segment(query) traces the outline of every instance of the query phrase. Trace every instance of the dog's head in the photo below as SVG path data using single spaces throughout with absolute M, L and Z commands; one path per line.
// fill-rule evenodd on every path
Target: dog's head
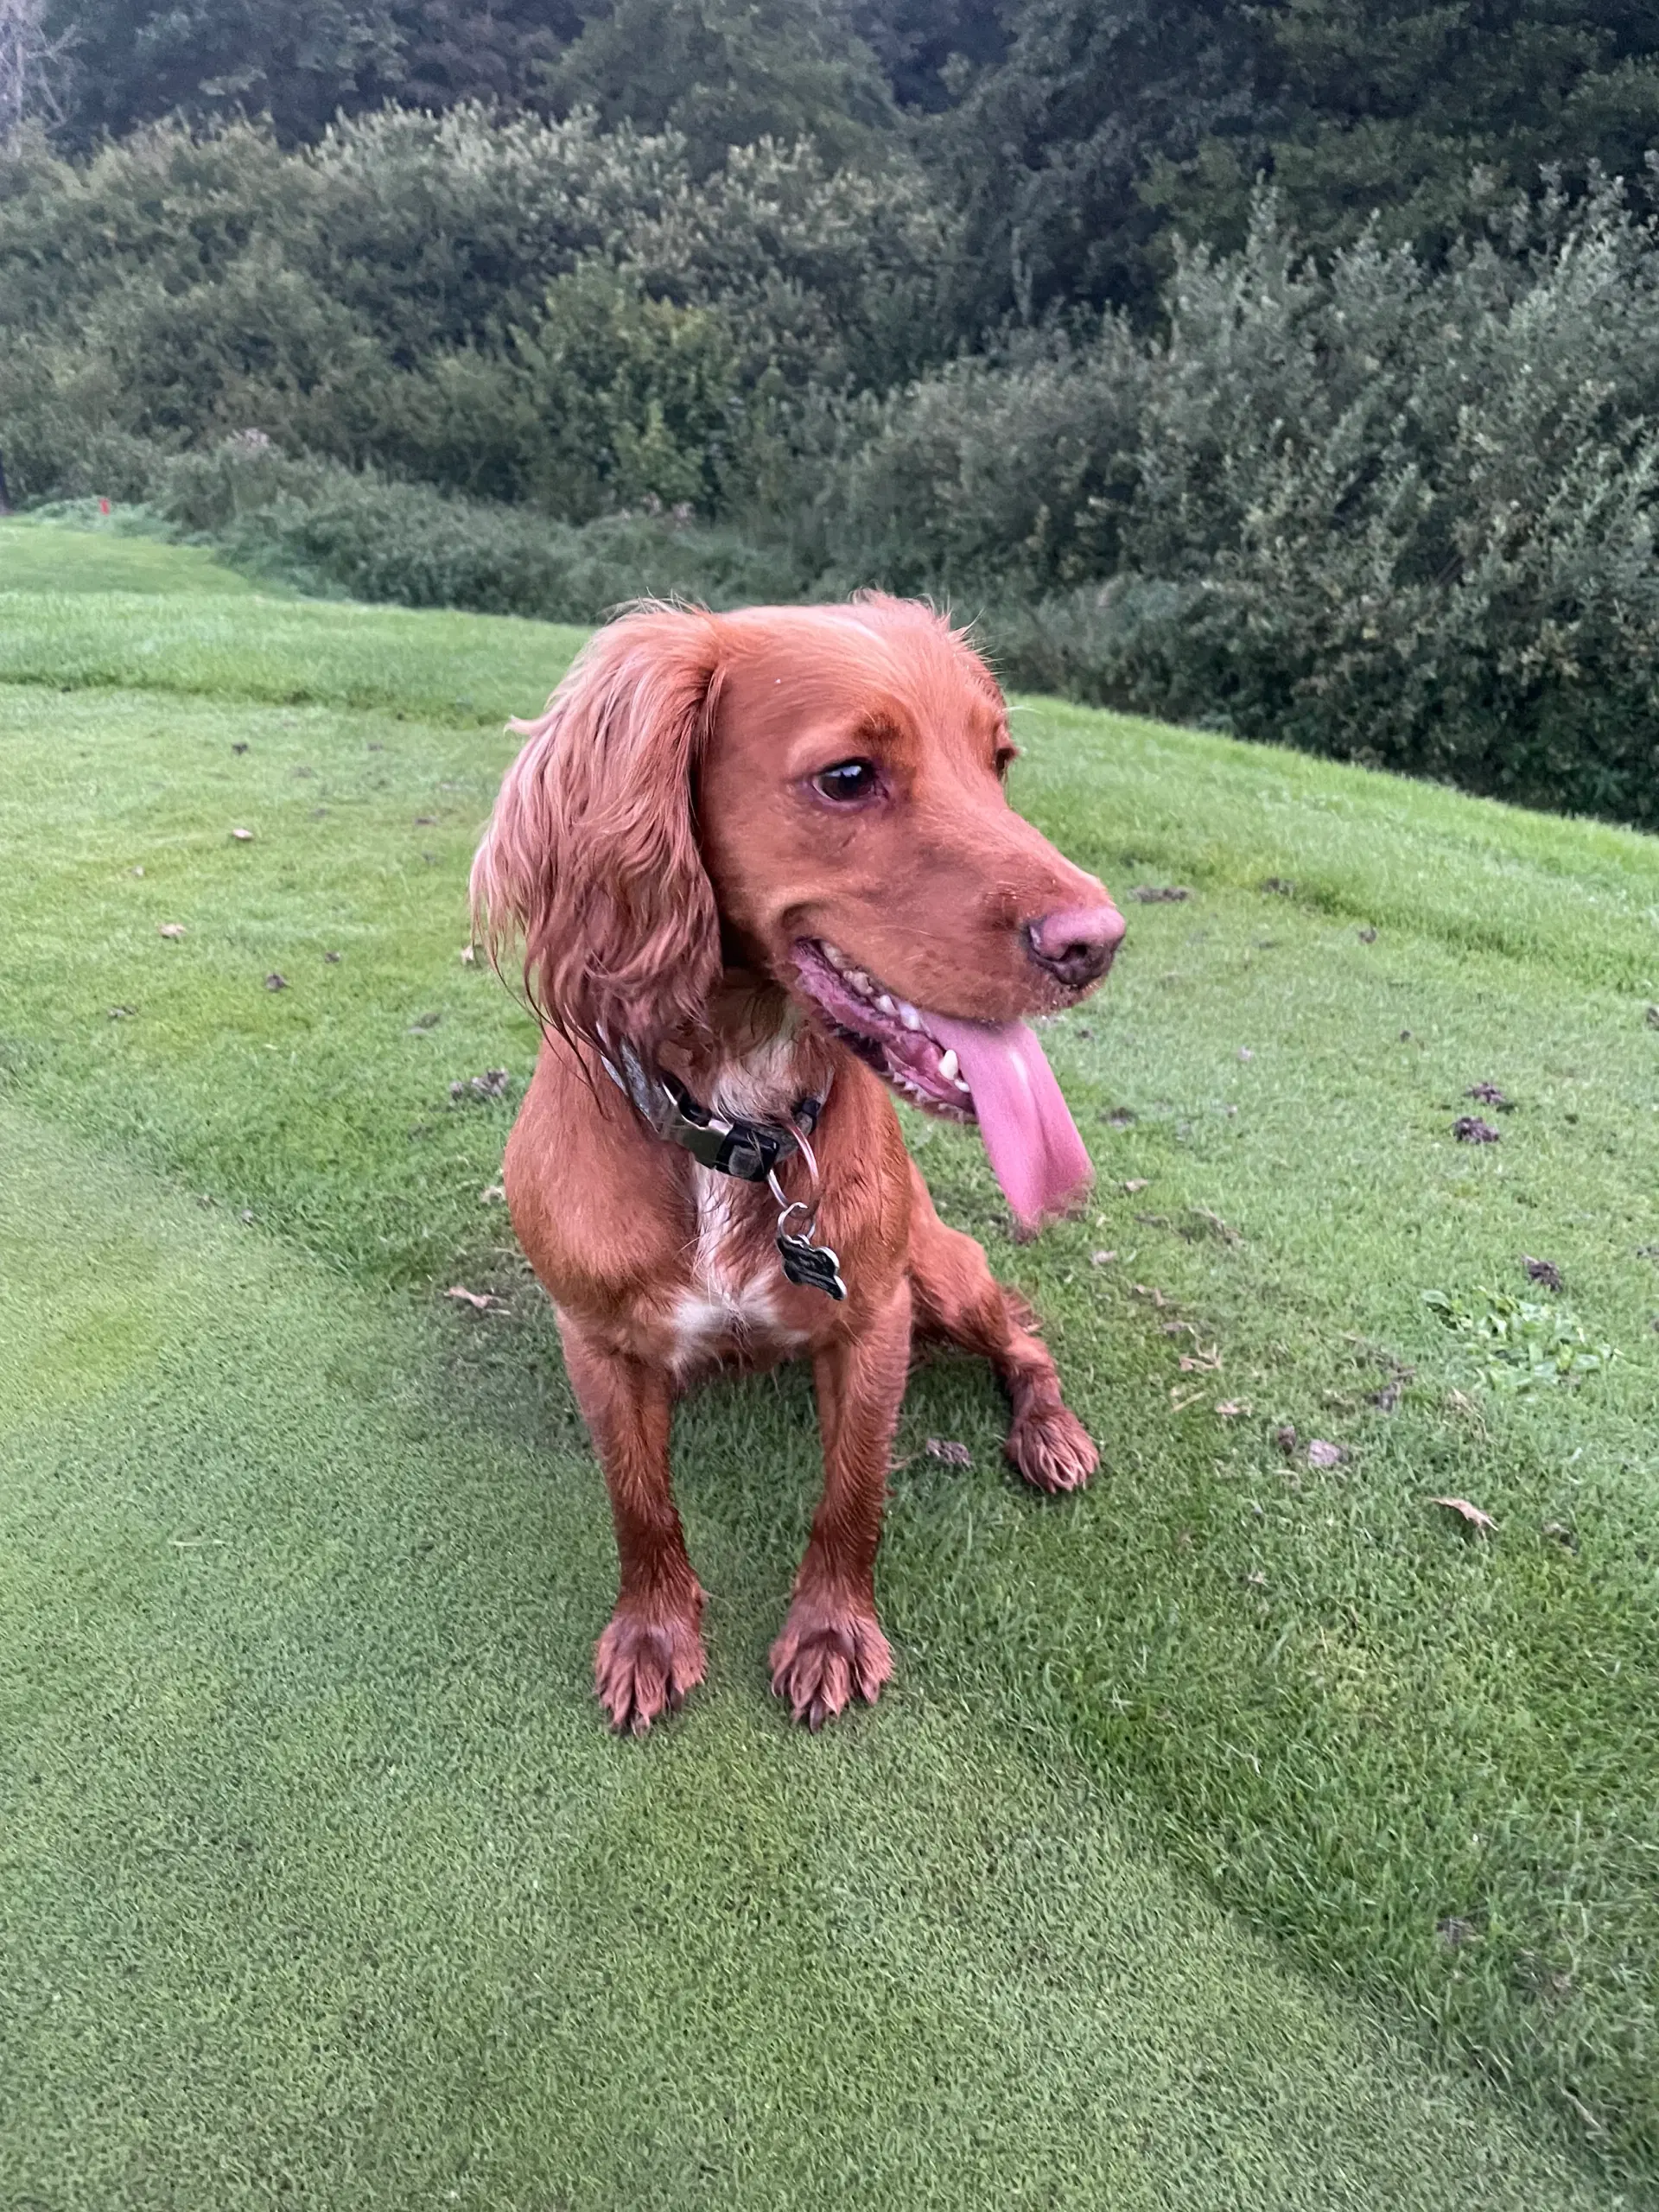
M 775 980 L 899 1091 L 934 1112 L 980 1123 L 998 1175 L 1020 1221 L 1033 1226 L 1087 1179 L 1087 1160 L 1026 1015 L 1071 1006 L 1105 975 L 1125 925 L 1097 880 L 1071 865 L 1007 805 L 1001 780 L 1013 753 L 1001 696 L 984 662 L 930 608 L 872 597 L 836 607 L 753 609 L 726 615 L 648 607 L 601 631 L 569 674 L 508 775 L 474 871 L 474 898 L 493 947 L 522 930 L 527 984 L 546 1022 L 573 1039 L 632 1042 L 644 1056 L 696 1029 L 725 967 L 741 965 Z

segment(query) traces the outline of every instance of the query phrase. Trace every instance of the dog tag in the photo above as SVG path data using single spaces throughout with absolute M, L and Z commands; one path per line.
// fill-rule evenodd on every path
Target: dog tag
M 796 1286 L 818 1289 L 838 1301 L 846 1299 L 847 1288 L 839 1271 L 839 1256 L 832 1248 L 815 1245 L 807 1236 L 779 1232 L 777 1242 L 785 1277 Z

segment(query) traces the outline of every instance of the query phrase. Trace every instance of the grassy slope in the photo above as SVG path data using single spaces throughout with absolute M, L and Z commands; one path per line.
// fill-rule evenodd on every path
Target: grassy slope
M 1020 803 L 1113 882 L 1181 880 L 1192 902 L 1142 908 L 1108 995 L 1050 1038 L 1103 1172 L 1098 1219 L 1013 1251 L 972 1141 L 918 1132 L 935 1190 L 1041 1304 L 1110 1466 L 1091 1497 L 1045 1511 L 1002 1482 L 989 1387 L 950 1364 L 920 1377 L 907 1411 L 883 1587 L 905 1673 L 898 1698 L 826 1748 L 785 1735 L 761 1694 L 761 1662 L 810 1502 L 812 1439 L 798 1377 L 709 1393 L 681 1421 L 683 1499 L 715 1601 L 713 1689 L 644 1753 L 601 1737 L 583 1701 L 587 1645 L 608 1600 L 604 1523 L 543 1318 L 479 1192 L 499 1151 L 502 1110 L 450 1106 L 448 1081 L 494 1063 L 527 1071 L 531 1034 L 493 982 L 459 966 L 463 864 L 507 744 L 478 723 L 537 705 L 573 640 L 527 625 L 293 605 L 0 600 L 4 728 L 6 1192 L 5 1435 L 11 1835 L 1 1904 L 22 2060 L 3 2162 L 52 2202 L 259 2202 L 283 2166 L 320 2202 L 691 2202 L 1421 2203 L 1596 2201 L 1486 2093 L 1443 2081 L 1306 1967 L 1376 1991 L 1396 2022 L 1423 2021 L 1648 2202 L 1656 2163 L 1654 1691 L 1656 1243 L 1659 857 L 1651 843 L 1102 716 L 1030 709 Z M 1520 1249 L 1554 1257 L 1591 1331 L 1624 1357 L 1574 1400 L 1495 1401 L 1419 1303 L 1422 1288 L 1515 1283 Z M 1447 1128 L 1477 1077 L 1520 1100 L 1497 1147 L 1455 1147 Z M 1424 1501 L 1437 1490 L 1478 1497 L 1502 1532 L 1477 1548 Z M 1281 1418 L 1351 1450 L 1332 1475 L 1272 1448 Z M 480 1321 L 431 1297 L 455 1277 L 505 1292 L 513 1319 Z M 0 585 L 25 586 L 38 532 L 0 531 Z M 1223 1368 L 1183 1376 L 1169 1321 L 1190 1320 Z M 1285 1940 L 1266 1953 L 1201 1897 L 1205 1888 Z M 929 1433 L 971 1442 L 966 1478 L 919 1454 Z M 1390 1416 L 1367 1403 L 1396 1359 L 1419 1370 Z M 52 694 L 139 668 L 143 692 Z

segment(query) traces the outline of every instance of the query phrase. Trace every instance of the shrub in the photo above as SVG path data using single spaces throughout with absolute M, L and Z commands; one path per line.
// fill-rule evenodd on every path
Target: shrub
M 575 623 L 597 622 L 613 607 L 639 595 L 683 596 L 719 607 L 790 594 L 777 559 L 729 532 L 692 526 L 670 514 L 616 515 L 575 528 L 524 509 L 443 495 L 428 486 L 400 482 L 312 460 L 296 461 L 246 436 L 226 441 L 213 453 L 158 460 L 150 481 L 153 509 L 175 527 L 214 544 L 235 566 L 302 590 L 417 607 L 451 607 Z
M 879 407 L 845 410 L 842 457 L 823 494 L 826 552 L 839 569 L 875 572 L 895 588 L 1038 594 L 1116 570 L 1122 555 L 1122 533 L 1138 481 L 1150 361 L 1143 345 L 1112 318 L 1090 347 L 1076 351 L 1057 338 L 1028 340 L 1000 358 L 963 359 Z
M 1541 804 L 1659 823 L 1659 574 L 1653 538 L 1659 487 L 1659 231 L 1605 183 L 1576 211 L 1555 194 L 1434 270 L 1368 236 L 1321 269 L 1304 260 L 1265 199 L 1240 255 L 1185 254 L 1168 295 L 1168 334 L 1141 345 L 1113 321 L 1088 346 L 937 375 L 882 409 L 840 461 L 823 502 L 840 567 L 988 601 L 1012 671 L 1102 699 Z
M 651 497 L 708 512 L 748 499 L 790 442 L 786 416 L 814 383 L 835 391 L 879 387 L 938 358 L 944 228 L 912 162 L 893 151 L 876 175 L 830 170 L 812 148 L 763 144 L 737 151 L 710 177 L 694 175 L 682 139 L 598 130 L 590 116 L 500 122 L 474 106 L 437 118 L 391 110 L 337 124 L 315 147 L 283 155 L 265 130 L 239 123 L 199 139 L 178 126 L 156 126 L 77 165 L 55 160 L 36 137 L 0 150 L 0 436 L 24 497 L 48 497 L 73 485 L 92 442 L 120 435 L 181 448 L 256 425 L 285 447 L 405 474 L 476 495 L 531 501 L 576 521 Z

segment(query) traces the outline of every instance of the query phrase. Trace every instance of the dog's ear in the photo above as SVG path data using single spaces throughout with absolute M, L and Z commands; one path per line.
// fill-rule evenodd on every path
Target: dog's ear
M 670 1033 L 697 1024 L 721 969 L 716 899 L 698 853 L 693 816 L 693 777 L 709 727 L 720 658 L 716 619 L 699 612 L 648 607 L 628 613 L 598 633 L 578 658 L 538 721 L 512 726 L 528 740 L 505 778 L 471 874 L 474 926 L 497 964 L 513 935 L 523 934 L 526 992 L 544 1023 L 574 1040 L 633 1044 L 647 1055 Z

